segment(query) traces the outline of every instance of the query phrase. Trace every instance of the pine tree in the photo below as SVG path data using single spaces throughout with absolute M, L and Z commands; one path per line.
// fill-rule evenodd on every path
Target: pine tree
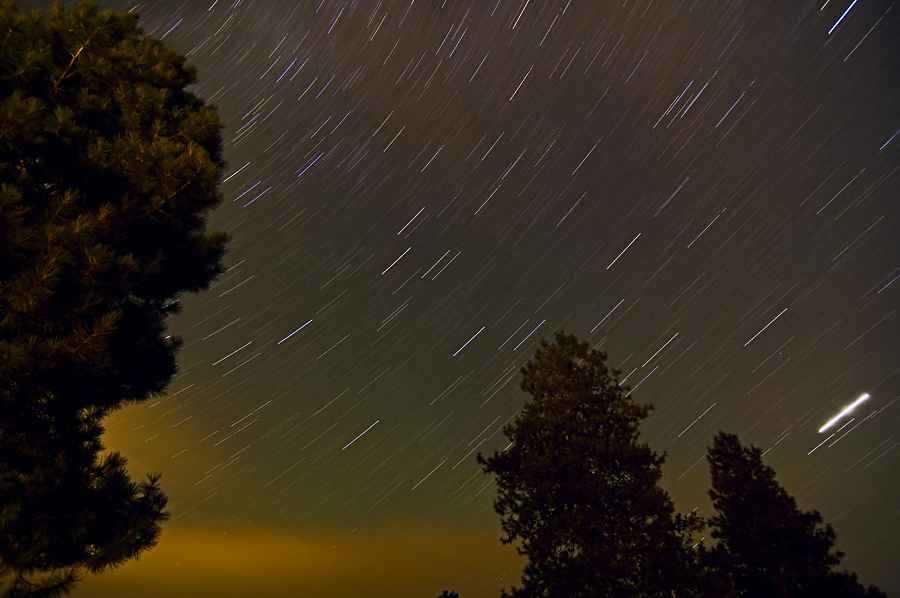
M 517 598 L 548 597 L 557 598 L 683 596 L 691 594 L 690 559 L 685 534 L 692 526 L 690 521 L 675 517 L 672 499 L 658 486 L 664 457 L 638 441 L 638 425 L 648 414 L 651 407 L 635 403 L 618 381 L 619 371 L 606 367 L 606 355 L 573 337 L 558 332 L 553 344 L 543 340 L 534 357 L 524 366 L 521 387 L 531 398 L 515 421 L 503 430 L 511 442 L 505 450 L 487 458 L 478 457 L 486 473 L 495 475 L 499 490 L 494 509 L 502 516 L 503 543 L 520 542 L 519 552 L 527 557 L 521 587 L 503 595 Z
M 180 293 L 204 289 L 220 271 L 225 235 L 206 228 L 205 214 L 220 202 L 217 186 L 223 166 L 218 114 L 185 88 L 195 81 L 195 72 L 179 54 L 138 30 L 135 14 L 100 11 L 91 1 L 78 1 L 68 9 L 57 3 L 50 13 L 20 14 L 11 1 L 0 3 L 0 580 L 5 581 L 5 595 L 58 595 L 70 591 L 81 572 L 100 572 L 135 557 L 156 543 L 167 502 L 154 473 L 141 483 L 131 481 L 121 454 L 105 453 L 101 441 L 104 417 L 125 404 L 140 402 L 163 391 L 175 372 L 176 339 L 165 334 L 165 316 L 177 312 Z
M 718 514 L 711 519 L 712 537 L 718 541 L 709 554 L 712 567 L 723 577 L 733 581 L 739 596 L 749 598 L 798 598 L 861 597 L 874 598 L 885 596 L 875 587 L 864 588 L 857 580 L 855 574 L 834 571 L 844 554 L 832 550 L 837 535 L 831 525 L 823 525 L 823 519 L 819 511 L 800 511 L 796 502 L 776 480 L 774 470 L 763 463 L 761 452 L 755 447 L 744 448 L 736 435 L 719 432 L 708 452 L 712 486 L 709 495 Z

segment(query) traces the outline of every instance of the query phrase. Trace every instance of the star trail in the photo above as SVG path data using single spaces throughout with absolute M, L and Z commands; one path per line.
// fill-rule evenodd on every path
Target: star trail
M 890 594 L 900 593 L 900 516 L 896 504 L 900 466 L 900 241 L 900 7 L 895 0 L 852 1 L 546 0 L 212 0 L 104 1 L 102 7 L 140 12 L 142 29 L 184 53 L 200 74 L 194 92 L 217 107 L 226 125 L 222 203 L 209 220 L 231 236 L 225 272 L 208 291 L 182 298 L 183 313 L 170 321 L 170 333 L 183 337 L 178 375 L 165 395 L 114 414 L 107 427 L 106 444 L 128 456 L 132 472 L 159 471 L 170 500 L 172 537 L 286 533 L 345 551 L 344 578 L 367 572 L 368 595 L 423 596 L 454 588 L 464 597 L 496 595 L 519 578 L 514 548 L 500 546 L 492 480 L 480 474 L 474 455 L 504 449 L 502 430 L 523 405 L 518 372 L 542 339 L 563 328 L 607 352 L 639 402 L 655 405 L 641 432 L 654 449 L 668 452 L 663 483 L 681 511 L 711 514 L 704 451 L 720 428 L 758 446 L 803 509 L 819 509 L 836 530 L 844 566 Z M 436 562 L 477 539 L 481 558 L 434 579 L 408 570 L 441 571 Z M 378 587 L 367 553 L 396 552 L 409 568 L 378 566 L 405 580 Z M 466 536 L 434 551 L 411 540 L 437 528 Z M 862 394 L 849 421 L 824 443 L 819 428 Z M 120 576 L 169 557 L 165 533 L 160 546 Z M 116 574 L 85 583 L 75 595 L 97 595 Z M 27 1 L 20 8 L 45 7 L 49 2 Z

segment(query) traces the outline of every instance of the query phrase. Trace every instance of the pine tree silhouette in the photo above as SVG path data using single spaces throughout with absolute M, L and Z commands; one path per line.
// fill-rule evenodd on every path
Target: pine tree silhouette
M 0 577 L 6 596 L 68 594 L 82 572 L 100 572 L 133 558 L 156 543 L 167 503 L 155 473 L 142 482 L 132 482 L 121 454 L 104 452 L 101 440 L 103 418 L 118 408 L 162 392 L 174 374 L 178 340 L 165 334 L 165 316 L 177 312 L 180 293 L 202 290 L 220 271 L 226 236 L 206 229 L 205 214 L 220 202 L 217 187 L 222 169 L 220 121 L 215 111 L 185 89 L 196 75 L 178 54 L 137 29 L 135 14 L 100 11 L 92 2 L 81 1 L 66 9 L 59 3 L 48 13 L 20 14 L 10 1 L 0 5 L 0 230 Z

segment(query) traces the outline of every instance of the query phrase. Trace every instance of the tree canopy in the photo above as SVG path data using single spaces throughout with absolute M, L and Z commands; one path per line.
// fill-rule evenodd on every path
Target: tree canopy
M 124 404 L 140 402 L 163 391 L 174 374 L 178 340 L 165 333 L 165 316 L 177 312 L 180 293 L 205 289 L 222 268 L 225 234 L 207 229 L 206 214 L 221 201 L 217 189 L 222 170 L 221 123 L 214 109 L 185 89 L 197 79 L 194 69 L 176 52 L 139 30 L 135 14 L 99 10 L 92 1 L 80 1 L 67 8 L 57 3 L 49 13 L 21 14 L 11 1 L 0 3 L 0 394 L 0 562 L 7 595 L 67 593 L 80 571 L 99 572 L 133 558 L 156 542 L 166 502 L 155 473 L 139 484 L 130 479 L 122 455 L 102 452 L 103 417 Z
M 774 470 L 763 463 L 761 452 L 757 447 L 743 447 L 737 435 L 721 432 L 716 435 L 707 455 L 711 477 L 710 496 L 717 514 L 710 520 L 712 537 L 718 541 L 710 553 L 712 567 L 733 581 L 739 596 L 750 598 L 784 597 L 797 598 L 811 598 L 867 596 L 884 596 L 876 588 L 862 588 L 854 574 L 834 571 L 844 554 L 832 551 L 837 535 L 830 524 L 824 525 L 819 511 L 801 511 L 796 502 L 776 480 Z
M 670 596 L 669 585 L 684 580 L 688 562 L 683 520 L 676 520 L 672 500 L 658 485 L 664 457 L 639 441 L 638 423 L 648 415 L 650 407 L 635 403 L 618 380 L 619 372 L 606 366 L 606 356 L 570 335 L 557 333 L 554 344 L 543 340 L 534 357 L 523 367 L 521 388 L 532 397 L 518 417 L 503 430 L 511 442 L 507 449 L 487 458 L 478 456 L 485 472 L 496 476 L 499 494 L 494 507 L 501 516 L 505 543 L 520 541 L 520 553 L 527 556 L 522 588 L 512 589 L 510 597 Z
M 533 358 L 522 369 L 521 388 L 531 397 L 515 420 L 504 429 L 510 445 L 489 457 L 478 456 L 485 473 L 494 475 L 499 490 L 494 509 L 500 514 L 504 543 L 518 542 L 519 553 L 527 557 L 520 587 L 502 595 L 513 598 L 687 597 L 730 598 L 885 598 L 877 588 L 861 586 L 855 574 L 835 570 L 843 554 L 832 551 L 836 534 L 817 511 L 800 511 L 795 500 L 775 481 L 774 471 L 763 463 L 759 449 L 743 447 L 736 435 L 719 433 L 707 453 L 712 481 L 711 496 L 716 515 L 706 522 L 693 514 L 678 516 L 668 495 L 659 485 L 664 457 L 639 441 L 639 425 L 651 408 L 635 402 L 618 380 L 619 372 L 606 366 L 607 356 L 571 335 L 557 333 L 554 342 L 542 341 Z M 714 540 L 711 548 L 690 539 L 706 528 Z

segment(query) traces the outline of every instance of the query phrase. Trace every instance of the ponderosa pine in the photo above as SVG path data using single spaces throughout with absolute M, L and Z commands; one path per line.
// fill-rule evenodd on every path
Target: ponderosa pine
M 99 10 L 93 2 L 80 1 L 67 8 L 58 3 L 49 13 L 21 14 L 11 1 L 0 4 L 0 576 L 6 595 L 56 595 L 70 591 L 80 572 L 100 572 L 139 555 L 156 542 L 167 502 L 154 473 L 141 483 L 132 481 L 119 453 L 105 453 L 101 441 L 104 417 L 125 404 L 140 402 L 163 391 L 174 374 L 178 340 L 166 334 L 165 318 L 177 310 L 179 294 L 204 289 L 220 271 L 226 236 L 207 229 L 205 215 L 221 201 L 217 189 L 222 170 L 221 123 L 215 111 L 186 89 L 196 77 L 181 55 L 139 30 L 135 14 Z
M 664 457 L 639 440 L 638 424 L 650 413 L 650 407 L 636 403 L 618 380 L 619 372 L 606 366 L 607 356 L 574 337 L 559 332 L 552 343 L 543 340 L 533 358 L 523 367 L 521 387 L 531 398 L 515 421 L 503 430 L 511 442 L 506 449 L 486 458 L 478 456 L 485 472 L 496 476 L 498 495 L 494 505 L 501 518 L 504 543 L 519 542 L 519 552 L 527 557 L 521 586 L 504 595 L 519 598 L 622 598 L 684 596 L 691 592 L 690 555 L 686 536 L 692 522 L 675 516 L 673 502 L 659 484 Z
M 774 470 L 763 462 L 761 451 L 755 447 L 743 447 L 737 435 L 719 432 L 707 454 L 711 477 L 710 496 L 717 514 L 710 520 L 711 536 L 718 541 L 709 553 L 710 565 L 721 577 L 732 580 L 738 596 L 746 598 L 883 598 L 884 594 L 874 587 L 862 587 L 854 573 L 835 571 L 844 554 L 833 550 L 836 534 L 831 524 L 824 524 L 822 515 L 817 511 L 801 511 L 795 501 L 776 480 Z

